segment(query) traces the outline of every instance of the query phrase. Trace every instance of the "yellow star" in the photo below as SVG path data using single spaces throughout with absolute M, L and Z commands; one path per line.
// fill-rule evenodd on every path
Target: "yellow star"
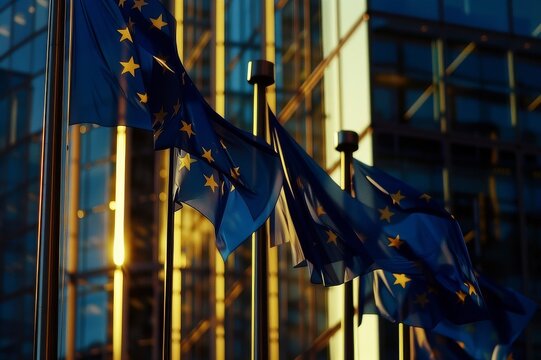
M 235 189 L 234 183 L 233 185 L 231 182 L 231 187 L 230 192 L 233 192 Z
M 135 0 L 134 2 L 134 6 L 133 4 L 132 9 L 136 8 L 140 11 L 142 11 L 142 7 L 148 4 L 144 1 L 146 0 Z
M 400 205 L 400 201 L 404 199 L 405 197 L 406 196 L 402 195 L 400 190 L 394 194 L 390 194 L 391 198 L 392 198 L 393 204 L 397 204 Z
M 174 116 L 177 115 L 180 109 L 180 99 L 178 99 L 176 104 L 174 105 L 173 106 L 173 110 L 174 110 L 173 114 Z
M 235 167 L 230 169 L 230 175 L 233 179 L 237 180 L 240 174 L 240 167 Z
M 153 114 L 155 118 L 154 119 L 154 123 L 161 123 L 165 120 L 165 116 L 169 113 L 164 112 L 163 106 L 162 105 L 160 112 L 156 113 Z
M 399 234 L 397 234 L 395 238 L 389 237 L 388 238 L 388 239 L 390 243 L 387 245 L 390 247 L 394 247 L 398 249 L 399 249 L 403 242 L 400 238 Z
M 472 283 L 468 282 L 463 283 L 468 287 L 468 293 L 471 297 L 472 294 L 477 295 L 475 287 Z
M 133 56 L 126 62 L 120 62 L 120 63 L 123 67 L 122 73 L 120 74 L 124 74 L 128 72 L 133 76 L 135 77 L 135 70 L 141 67 L 140 66 L 140 65 L 135 63 L 133 57 Z
M 162 14 L 160 14 L 158 18 L 150 18 L 150 22 L 151 21 L 153 26 L 160 30 L 165 26 L 168 24 L 162 20 Z
M 459 300 L 459 302 L 463 303 L 464 305 L 467 294 L 459 290 L 455 292 Z
M 197 161 L 197 160 L 191 158 L 190 154 L 189 153 L 185 153 L 187 154 L 183 157 L 180 157 L 180 169 L 184 168 L 185 167 L 189 172 L 191 169 L 191 164 Z
M 326 230 L 326 232 L 328 236 L 327 243 L 334 243 L 332 244 L 337 245 L 337 236 L 334 232 L 330 230 Z
M 420 199 L 424 199 L 428 204 L 429 200 L 430 202 L 431 196 L 425 193 L 421 195 L 420 198 Z
M 206 159 L 209 163 L 212 163 L 214 160 L 212 156 L 212 151 L 211 149 L 207 150 L 203 147 L 202 148 L 203 152 L 202 157 Z
M 378 209 L 378 210 L 380 213 L 380 220 L 385 220 L 389 223 L 391 222 L 391 218 L 394 214 L 393 211 L 392 213 L 387 205 L 384 209 Z
M 123 7 L 125 3 L 126 0 L 119 0 L 118 6 L 121 7 Z
M 427 293 L 423 293 L 416 295 L 414 302 L 414 303 L 418 304 L 423 308 L 425 307 L 428 302 L 429 304 L 429 300 L 427 296 Z
M 395 277 L 395 280 L 394 285 L 401 285 L 404 289 L 406 286 L 406 284 L 412 279 L 408 278 L 405 274 L 393 274 L 395 273 L 391 274 Z
M 318 205 L 316 209 L 316 213 L 318 217 L 319 217 L 326 214 L 325 210 L 324 209 L 321 205 Z
M 196 135 L 194 131 L 192 129 L 192 124 L 189 124 L 182 120 L 181 122 L 182 124 L 182 128 L 181 126 L 180 131 L 186 132 L 189 139 L 192 135 Z
M 124 28 L 126 29 L 118 29 L 117 32 L 118 32 L 122 35 L 119 41 L 120 42 L 124 41 L 122 40 L 127 40 L 133 43 L 130 32 L 128 27 Z
M 139 97 L 139 101 L 144 104 L 146 104 L 148 101 L 148 97 L 146 93 L 137 93 L 138 97 Z
M 210 177 L 207 177 L 205 174 L 204 176 L 206 180 L 206 184 L 205 182 L 204 186 L 207 186 L 211 188 L 212 192 L 215 192 L 215 190 L 218 186 L 218 185 L 214 179 L 213 174 L 211 174 Z

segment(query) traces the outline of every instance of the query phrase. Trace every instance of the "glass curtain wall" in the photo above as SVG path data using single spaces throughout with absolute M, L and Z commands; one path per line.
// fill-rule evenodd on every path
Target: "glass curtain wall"
M 15 1 L 1 0 L 0 5 L 0 96 L 0 175 L 0 265 L 0 347 L 0 358 L 28 358 L 32 357 L 36 243 L 38 214 L 42 116 L 43 105 L 45 56 L 48 1 Z
M 461 224 L 474 266 L 502 285 L 511 287 L 539 301 L 539 292 L 535 280 L 539 271 L 530 255 L 538 246 L 538 229 L 533 203 L 539 202 L 539 132 L 540 90 L 535 75 L 541 76 L 539 59 L 541 47 L 536 28 L 541 26 L 537 5 L 527 1 L 443 1 L 405 2 L 390 7 L 390 2 L 370 1 L 370 45 L 373 129 L 374 133 L 374 163 L 444 201 Z M 541 345 L 538 334 L 541 324 L 538 315 L 517 343 L 517 354 L 534 359 Z M 382 345 L 382 354 L 396 346 L 396 341 Z M 386 325 L 384 332 L 397 333 L 391 325 Z

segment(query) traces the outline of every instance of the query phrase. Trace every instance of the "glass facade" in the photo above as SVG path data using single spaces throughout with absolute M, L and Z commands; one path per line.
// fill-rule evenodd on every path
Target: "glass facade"
M 372 104 L 372 118 L 374 130 L 374 163 L 445 202 L 460 223 L 475 267 L 503 285 L 511 287 L 539 301 L 535 283 L 539 272 L 531 255 L 537 247 L 534 203 L 540 202 L 539 182 L 536 178 L 539 154 L 541 150 L 538 133 L 541 92 L 538 85 L 540 45 L 532 29 L 540 24 L 535 12 L 536 4 L 519 1 L 463 1 L 446 0 L 430 2 L 439 6 L 438 16 L 420 15 L 427 20 L 421 22 L 411 10 L 411 4 L 394 2 L 393 8 L 382 8 L 379 2 L 373 2 L 370 32 Z M 541 326 L 538 315 L 516 344 L 516 354 L 533 359 L 541 350 L 538 333 Z M 383 334 L 397 334 L 396 326 L 385 324 L 382 329 Z M 397 345 L 387 342 L 382 347 Z
M 179 48 L 187 71 L 209 103 L 234 124 L 251 132 L 253 87 L 245 81 L 248 61 L 264 57 L 275 62 L 275 85 L 268 90 L 268 102 L 290 133 L 330 173 L 338 168 L 332 139 L 336 130 L 350 127 L 362 134 L 358 155 L 444 202 L 460 222 L 474 264 L 490 277 L 539 301 L 541 297 L 540 267 L 537 260 L 540 248 L 541 150 L 541 7 L 537 0 L 424 0 L 420 1 L 372 0 L 362 2 L 307 0 L 165 1 L 177 19 Z M 124 130 L 85 125 L 70 127 L 66 208 L 68 229 L 63 236 L 60 354 L 67 359 L 105 359 L 121 353 L 128 359 L 156 359 L 161 358 L 167 154 L 153 151 L 150 133 L 126 129 L 126 153 L 122 155 Z M 30 358 L 32 353 L 35 269 L 48 0 L 0 0 L 0 153 L 0 358 Z M 173 297 L 173 354 L 182 359 L 246 359 L 250 351 L 251 285 L 251 244 L 249 240 L 223 263 L 214 246 L 212 226 L 197 213 L 185 207 L 175 215 L 176 238 Z M 270 349 L 272 358 L 341 358 L 340 321 L 331 313 L 339 313 L 340 292 L 311 285 L 305 269 L 293 269 L 289 245 L 269 250 Z M 541 350 L 541 314 L 537 316 L 517 344 L 518 354 L 533 359 Z M 379 359 L 398 357 L 398 331 L 395 325 L 379 320 Z M 120 262 L 113 251 L 120 245 L 126 257 Z M 115 226 L 121 223 L 125 234 L 119 238 Z
M 0 312 L 0 358 L 31 358 L 33 338 L 33 320 L 36 246 L 39 196 L 41 136 L 44 84 L 46 25 L 48 1 L 8 1 L 2 0 L 0 6 L 0 108 L 0 192 Z

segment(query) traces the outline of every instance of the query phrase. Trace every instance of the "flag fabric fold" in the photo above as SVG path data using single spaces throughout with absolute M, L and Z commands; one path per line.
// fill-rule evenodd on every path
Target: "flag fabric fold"
M 512 353 L 512 345 L 524 330 L 537 310 L 537 303 L 516 291 L 499 285 L 483 275 L 478 275 L 478 279 L 487 307 L 489 319 L 462 325 L 457 325 L 444 320 L 433 329 L 433 333 L 441 335 L 458 343 L 463 350 L 472 358 L 481 360 L 496 359 L 494 360 L 507 359 Z
M 441 320 L 448 320 L 454 323 L 462 324 L 487 318 L 486 308 L 471 263 L 459 225 L 447 211 L 427 194 L 418 191 L 397 179 L 375 168 L 354 160 L 354 172 L 353 181 L 356 198 L 379 213 L 379 218 L 382 228 L 382 233 L 377 242 L 377 258 L 385 258 L 390 262 L 411 262 L 416 267 L 416 271 L 400 273 L 390 270 L 384 266 L 361 279 L 360 296 L 365 312 L 378 314 L 394 322 L 401 322 L 407 325 L 434 328 Z
M 376 237 L 379 231 L 375 218 L 370 217 L 370 211 L 341 189 L 317 163 L 304 151 L 278 122 L 273 113 L 269 111 L 269 120 L 273 144 L 281 158 L 284 175 L 284 183 L 282 192 L 271 221 L 271 239 L 273 246 L 290 241 L 295 266 L 308 266 L 312 283 L 322 283 L 327 286 L 341 284 L 373 269 L 374 262 L 363 245 L 364 239 Z M 355 222 L 356 226 L 351 226 L 350 221 Z
M 178 56 L 175 35 L 176 19 L 156 0 L 74 0 L 69 123 L 90 123 L 106 126 L 122 125 L 150 130 L 154 132 L 154 146 L 156 150 L 176 147 L 191 155 L 190 159 L 198 162 L 193 171 L 210 176 L 220 185 L 234 187 L 239 193 L 219 199 L 215 196 L 195 196 L 199 188 L 191 190 L 187 184 L 195 185 L 185 174 L 190 168 L 185 161 L 179 171 L 179 191 L 174 194 L 177 201 L 189 200 L 190 205 L 200 211 L 214 223 L 218 245 L 224 258 L 251 233 L 261 226 L 270 214 L 279 195 L 282 179 L 278 157 L 268 144 L 251 134 L 237 128 L 214 111 L 204 99 L 187 74 Z

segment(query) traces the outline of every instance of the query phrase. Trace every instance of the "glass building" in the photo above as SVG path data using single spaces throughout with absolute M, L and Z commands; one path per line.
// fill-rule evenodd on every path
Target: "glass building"
M 541 269 L 536 260 L 541 250 L 541 3 L 536 0 L 260 0 L 168 0 L 167 5 L 177 20 L 178 47 L 187 71 L 212 107 L 239 127 L 251 130 L 253 88 L 245 81 L 248 61 L 263 57 L 275 63 L 275 86 L 268 89 L 268 101 L 290 133 L 332 176 L 337 176 L 339 155 L 334 149 L 334 133 L 342 128 L 358 131 L 361 138 L 356 156 L 443 200 L 460 222 L 474 265 L 499 283 L 541 301 Z M 153 151 L 151 134 L 140 130 L 83 125 L 68 128 L 69 150 L 65 155 L 66 172 L 62 246 L 59 351 L 65 359 L 159 359 L 161 354 L 166 197 L 168 154 Z M 0 237 L 0 358 L 28 359 L 32 354 L 35 271 L 48 0 L 0 0 Z M 213 228 L 197 213 L 185 207 L 175 217 L 176 234 L 172 329 L 174 359 L 246 359 L 250 353 L 251 247 L 249 240 L 224 263 L 213 243 Z M 292 269 L 289 246 L 269 250 L 270 353 L 273 359 L 316 358 L 342 358 L 341 317 L 342 287 L 327 289 L 310 284 L 306 269 Z M 356 358 L 382 359 L 398 357 L 398 326 L 366 315 L 356 337 Z M 537 315 L 517 344 L 517 354 L 532 360 L 541 352 L 541 315 Z

